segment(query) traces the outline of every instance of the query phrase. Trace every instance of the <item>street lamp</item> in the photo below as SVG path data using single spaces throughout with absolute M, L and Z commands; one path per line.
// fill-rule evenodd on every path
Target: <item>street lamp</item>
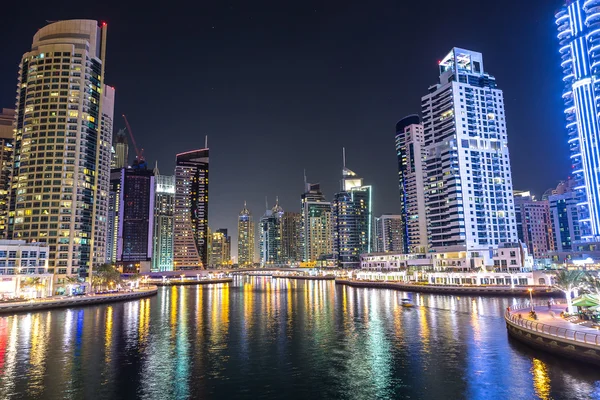
M 532 296 L 533 289 L 531 288 L 528 289 L 530 296 L 530 301 L 531 307 L 531 311 L 534 312 L 534 307 L 533 303 Z

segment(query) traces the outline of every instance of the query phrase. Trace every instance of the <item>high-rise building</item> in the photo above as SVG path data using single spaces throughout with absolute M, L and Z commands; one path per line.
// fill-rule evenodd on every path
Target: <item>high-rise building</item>
M 339 266 L 346 268 L 358 268 L 360 264 L 360 254 L 371 252 L 372 240 L 372 187 L 363 185 L 363 180 L 356 175 L 358 174 L 345 167 L 345 155 L 344 160 L 342 187 L 342 191 L 335 194 L 332 202 L 334 235 L 333 240 L 334 258 Z
M 178 154 L 176 158 L 175 178 L 176 182 L 175 206 L 174 253 L 174 270 L 206 268 L 208 264 L 208 208 L 209 168 L 209 148 L 200 149 Z
M 10 181 L 12 170 L 12 159 L 14 143 L 14 134 L 13 125 L 15 117 L 15 110 L 9 109 L 2 109 L 0 116 L 0 239 L 5 239 L 8 234 L 7 230 L 8 220 L 9 195 L 10 191 Z
M 301 262 L 303 257 L 302 252 L 301 231 L 302 233 L 302 219 L 300 213 L 292 212 L 284 212 L 281 222 L 282 238 L 282 262 L 289 264 L 295 264 Z
M 427 221 L 425 199 L 425 180 L 426 172 L 424 165 L 426 155 L 425 151 L 424 128 L 418 115 L 411 115 L 399 121 L 396 126 L 395 144 L 398 161 L 400 200 L 402 226 L 401 235 L 403 248 L 396 250 L 406 253 L 423 253 L 427 251 L 428 243 Z
M 231 239 L 228 233 L 227 229 L 219 229 L 211 234 L 211 246 L 209 266 L 215 268 L 219 268 L 227 266 L 230 264 L 231 256 L 230 247 L 231 249 Z
M 482 54 L 454 47 L 439 63 L 440 71 L 439 83 L 429 87 L 429 93 L 422 98 L 422 108 L 426 153 L 426 165 L 425 197 L 428 225 L 429 247 L 435 251 L 452 248 L 469 250 L 484 249 L 503 243 L 515 243 L 517 238 L 511 171 L 502 91 L 497 88 L 495 78 L 484 72 Z
M 554 238 L 550 213 L 549 202 L 546 200 L 538 201 L 527 191 L 514 191 L 515 211 L 515 215 L 518 237 L 527 247 L 530 254 L 537 258 L 547 257 L 548 253 L 555 250 L 554 243 Z
M 600 93 L 597 89 L 597 83 L 600 79 L 600 54 L 597 50 L 597 42 L 600 38 L 598 11 L 600 0 L 568 0 L 562 8 L 555 15 L 557 27 L 563 73 L 564 90 L 562 95 L 565 105 L 566 126 L 568 135 L 568 141 L 571 152 L 572 176 L 575 182 L 575 189 L 578 199 L 578 209 L 581 240 L 593 240 L 600 235 L 600 162 L 600 151 L 598 145 L 600 138 L 600 130 L 598 118 L 600 111 Z
M 391 252 L 406 253 L 405 248 L 403 232 L 404 225 L 403 216 L 399 215 L 383 214 L 382 216 L 375 218 L 374 225 L 375 225 L 374 250 L 376 252 Z
M 577 194 L 571 187 L 572 179 L 559 184 L 557 188 L 548 198 L 554 238 L 555 250 L 558 252 L 566 252 L 574 250 L 574 243 L 582 240 L 579 229 L 578 212 L 577 208 L 578 198 Z
M 246 202 L 244 202 L 244 207 L 238 217 L 238 266 L 241 267 L 252 266 L 254 262 L 254 258 L 255 244 L 254 239 L 255 229 L 253 219 L 251 212 L 247 209 Z
M 98 223 L 107 215 L 101 215 L 104 208 L 100 203 L 104 193 L 108 193 L 107 178 L 110 162 L 105 162 L 104 150 L 112 141 L 112 130 L 101 125 L 113 121 L 110 108 L 104 109 L 111 89 L 104 85 L 104 65 L 107 27 L 92 20 L 66 20 L 52 23 L 38 30 L 33 39 L 31 50 L 24 54 L 20 65 L 16 106 L 14 158 L 9 213 L 9 236 L 13 238 L 47 243 L 49 247 L 49 272 L 57 274 L 59 282 L 65 275 L 78 273 L 82 277 L 87 277 L 94 261 L 102 262 L 104 252 L 95 250 L 97 242 L 105 240 L 106 234 Z
M 268 266 L 283 265 L 284 261 L 282 257 L 282 219 L 284 212 L 283 210 L 279 205 L 277 200 L 275 206 L 271 209 L 267 209 L 264 216 L 260 220 L 260 260 L 261 266 Z
M 114 145 L 114 151 L 113 156 L 111 162 L 111 168 L 126 168 L 128 165 L 128 143 L 125 131 L 125 129 L 120 129 L 115 136 Z
M 153 171 L 142 168 L 131 168 L 112 169 L 110 183 L 111 199 L 118 199 L 114 213 L 110 207 L 113 220 L 109 225 L 115 230 L 107 236 L 112 240 L 117 239 L 108 246 L 116 257 L 110 261 L 117 264 L 125 272 L 137 272 L 149 270 L 153 254 L 154 223 L 155 179 Z
M 160 175 L 158 167 L 155 167 L 154 172 L 155 185 L 154 198 L 153 256 L 152 261 L 152 271 L 173 271 L 174 242 L 174 218 L 175 196 L 175 176 Z
M 305 262 L 312 263 L 333 254 L 333 224 L 332 207 L 331 202 L 326 201 L 319 184 L 315 184 L 305 183 L 305 193 L 301 195 L 302 217 L 302 239 L 303 259 Z

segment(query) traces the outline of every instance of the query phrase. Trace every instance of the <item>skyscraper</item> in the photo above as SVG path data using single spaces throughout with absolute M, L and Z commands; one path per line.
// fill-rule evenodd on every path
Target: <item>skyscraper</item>
M 227 229 L 219 229 L 211 234 L 211 246 L 209 266 L 213 268 L 219 268 L 228 266 L 230 262 L 231 258 L 230 245 L 231 247 L 231 239 L 228 233 Z
M 282 219 L 284 212 L 283 210 L 279 205 L 277 200 L 275 206 L 271 209 L 267 209 L 264 215 L 260 220 L 260 260 L 261 266 L 274 266 L 284 264 L 282 257 Z
M 362 178 L 358 177 L 356 173 L 345 167 L 345 154 L 344 161 L 342 185 L 342 191 L 335 194 L 332 204 L 334 233 L 334 256 L 338 266 L 346 268 L 356 268 L 360 266 L 360 254 L 371 252 L 372 240 L 372 186 L 364 186 Z
M 302 261 L 302 245 L 301 241 L 302 221 L 301 214 L 294 212 L 284 212 L 281 220 L 282 240 L 282 261 L 287 264 L 295 264 Z
M 559 184 L 557 188 L 548 198 L 554 236 L 555 250 L 559 252 L 566 252 L 574 250 L 574 243 L 580 241 L 581 237 L 579 229 L 577 205 L 578 201 L 578 197 L 575 191 L 571 188 L 572 181 L 568 180 Z
M 0 116 L 0 238 L 4 240 L 7 236 L 8 213 L 10 186 L 10 181 L 12 169 L 12 158 L 14 143 L 13 123 L 15 118 L 15 110 L 9 109 L 2 109 Z
M 49 273 L 54 272 L 60 281 L 65 275 L 78 273 L 82 277 L 87 277 L 95 257 L 103 258 L 103 252 L 94 250 L 98 241 L 105 240 L 106 234 L 97 223 L 107 216 L 101 214 L 104 208 L 100 203 L 104 193 L 108 193 L 107 178 L 110 162 L 105 162 L 104 141 L 109 145 L 112 141 L 112 130 L 102 125 L 112 120 L 111 109 L 103 109 L 111 91 L 104 83 L 104 63 L 106 47 L 106 23 L 101 26 L 94 20 L 66 20 L 50 24 L 38 30 L 33 39 L 31 50 L 23 55 L 20 67 L 17 93 L 14 159 L 9 212 L 9 236 L 13 238 L 49 243 Z
M 176 158 L 175 178 L 176 182 L 175 206 L 174 253 L 174 270 L 206 268 L 208 264 L 208 219 L 209 149 L 205 148 L 178 154 Z
M 114 147 L 115 151 L 113 155 L 112 162 L 112 168 L 126 168 L 128 165 L 128 143 L 125 131 L 125 129 L 120 129 L 115 136 L 115 142 Z
M 600 111 L 599 94 L 596 82 L 600 80 L 600 54 L 597 50 L 597 42 L 600 38 L 600 20 L 598 20 L 598 8 L 600 2 L 592 0 L 570 0 L 555 14 L 557 27 L 563 73 L 564 90 L 562 95 L 565 105 L 566 125 L 571 156 L 572 172 L 579 204 L 578 208 L 581 240 L 592 240 L 600 235 L 600 165 L 600 150 L 598 146 L 600 139 L 600 130 L 598 118 Z
M 376 252 L 391 252 L 406 253 L 405 248 L 403 232 L 404 224 L 403 217 L 399 215 L 383 214 L 382 216 L 375 218 L 374 225 L 375 225 L 374 250 Z
M 115 230 L 109 233 L 108 237 L 116 240 L 109 247 L 116 257 L 110 261 L 118 264 L 125 272 L 137 272 L 149 270 L 153 254 L 153 243 L 155 187 L 154 173 L 149 169 L 131 168 L 112 169 L 111 174 L 111 199 L 118 199 L 115 212 L 111 213 L 113 220 L 108 224 Z
M 422 253 L 428 251 L 427 222 L 425 199 L 425 180 L 426 172 L 424 165 L 426 154 L 425 149 L 424 130 L 420 118 L 416 115 L 411 115 L 399 121 L 396 126 L 395 144 L 398 160 L 401 216 L 402 226 L 401 234 L 403 248 L 398 250 L 407 253 Z
M 554 238 L 550 213 L 549 202 L 546 200 L 538 201 L 527 191 L 515 191 L 514 195 L 515 205 L 515 213 L 518 237 L 527 247 L 530 254 L 537 258 L 542 258 L 548 256 L 548 253 L 555 250 L 554 243 Z
M 254 253 L 255 249 L 254 234 L 254 224 L 252 214 L 247 208 L 246 203 L 244 203 L 244 207 L 238 217 L 238 266 L 241 267 L 252 266 L 254 262 Z
M 157 166 L 154 171 L 155 179 L 155 190 L 154 211 L 153 246 L 152 271 L 173 271 L 174 239 L 174 217 L 175 195 L 175 176 L 160 175 L 158 168 Z
M 305 193 L 301 195 L 302 217 L 302 239 L 303 259 L 305 262 L 312 263 L 320 259 L 333 254 L 333 224 L 332 207 L 331 202 L 326 201 L 319 184 L 315 184 L 305 183 Z
M 491 246 L 509 242 L 514 243 L 517 239 L 511 170 L 507 139 L 502 91 L 497 88 L 495 78 L 484 72 L 482 54 L 454 47 L 439 63 L 440 71 L 439 83 L 429 87 L 429 93 L 422 97 L 422 113 L 427 157 L 425 163 L 426 168 L 425 197 L 428 223 L 429 245 L 433 250 L 452 249 L 487 249 Z

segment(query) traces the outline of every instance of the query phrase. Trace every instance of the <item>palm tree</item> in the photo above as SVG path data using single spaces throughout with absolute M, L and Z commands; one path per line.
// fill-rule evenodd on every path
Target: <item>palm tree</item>
M 118 284 L 121 280 L 121 275 L 119 271 L 115 269 L 115 267 L 109 264 L 102 264 L 96 268 L 94 274 L 92 278 L 92 283 L 94 286 L 107 287 L 113 284 Z
M 600 300 L 600 278 L 597 276 L 588 273 L 585 277 L 584 284 L 585 287 L 590 293 L 594 295 Z
M 572 301 L 571 297 L 574 290 L 581 288 L 585 274 L 583 271 L 574 270 L 570 271 L 562 270 L 556 274 L 553 286 L 557 289 L 565 293 L 566 298 L 569 312 L 573 311 L 572 310 Z

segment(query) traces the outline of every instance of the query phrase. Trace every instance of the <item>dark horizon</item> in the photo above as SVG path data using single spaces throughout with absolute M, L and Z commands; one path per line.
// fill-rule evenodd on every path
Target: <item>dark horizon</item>
M 256 222 L 264 212 L 265 195 L 271 208 L 277 195 L 285 211 L 299 211 L 305 170 L 308 182 L 318 183 L 329 200 L 338 189 L 342 166 L 342 147 L 346 148 L 348 166 L 374 188 L 374 215 L 399 212 L 399 199 L 394 139 L 396 122 L 409 114 L 420 113 L 420 99 L 438 78 L 437 62 L 454 46 L 482 52 L 485 70 L 495 77 L 504 94 L 514 189 L 532 191 L 538 196 L 569 176 L 570 166 L 561 95 L 563 87 L 553 14 L 562 2 L 531 1 L 483 4 L 478 1 L 468 0 L 459 8 L 444 2 L 399 4 L 384 0 L 368 8 L 358 2 L 306 2 L 291 4 L 270 1 L 180 6 L 169 4 L 155 9 L 121 3 L 85 4 L 75 10 L 67 4 L 33 3 L 26 14 L 15 2 L 4 7 L 4 62 L 0 66 L 0 107 L 13 108 L 19 62 L 23 53 L 29 50 L 34 33 L 50 19 L 91 19 L 108 22 L 108 46 L 105 83 L 116 88 L 115 132 L 125 126 L 120 114 L 127 115 L 137 142 L 152 167 L 156 159 L 163 175 L 175 169 L 175 154 L 203 147 L 205 134 L 211 151 L 209 223 L 212 230 L 227 228 L 232 236 L 232 255 L 237 253 L 237 216 L 246 200 Z M 134 153 L 130 142 L 130 162 Z

